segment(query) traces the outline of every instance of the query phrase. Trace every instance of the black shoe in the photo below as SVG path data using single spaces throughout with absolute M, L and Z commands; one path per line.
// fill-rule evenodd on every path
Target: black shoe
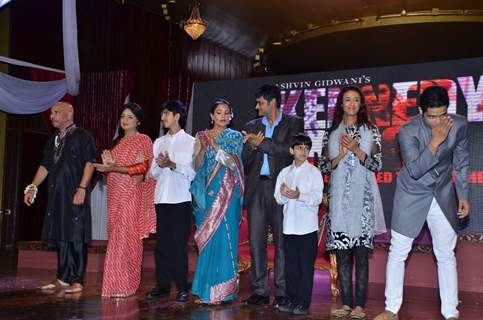
M 295 315 L 307 315 L 308 313 L 308 307 L 306 307 L 302 305 L 298 305 L 293 309 L 292 314 Z
M 279 305 L 278 309 L 280 312 L 287 313 L 293 313 L 293 311 L 296 306 L 296 305 L 292 303 L 288 303 L 284 305 Z
M 284 306 L 288 304 L 289 304 L 289 301 L 286 297 L 282 296 L 276 296 L 272 304 L 273 307 L 278 309 L 280 306 Z
M 267 296 L 263 296 L 256 294 L 252 294 L 251 296 L 244 300 L 242 302 L 248 305 L 255 305 L 268 304 L 269 302 L 269 297 Z
M 171 291 L 164 289 L 155 288 L 146 294 L 146 299 L 148 300 L 159 299 L 169 297 Z
M 184 290 L 180 290 L 180 292 L 179 290 L 176 297 L 176 301 L 181 302 L 187 302 L 188 300 L 188 292 Z

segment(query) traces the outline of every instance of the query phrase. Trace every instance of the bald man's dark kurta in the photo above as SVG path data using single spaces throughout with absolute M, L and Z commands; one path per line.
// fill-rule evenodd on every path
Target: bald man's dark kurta
M 50 242 L 63 241 L 72 241 L 89 243 L 91 239 L 91 215 L 89 197 L 89 193 L 86 189 L 86 196 L 83 205 L 73 205 L 73 199 L 82 178 L 85 166 L 87 162 L 95 162 L 96 158 L 96 151 L 95 142 L 91 134 L 87 130 L 73 126 L 67 129 L 65 137 L 61 140 L 57 138 L 60 144 L 57 149 L 55 143 L 58 131 L 51 136 L 44 148 L 44 155 L 41 165 L 47 169 L 48 173 L 48 202 L 42 232 L 42 239 Z

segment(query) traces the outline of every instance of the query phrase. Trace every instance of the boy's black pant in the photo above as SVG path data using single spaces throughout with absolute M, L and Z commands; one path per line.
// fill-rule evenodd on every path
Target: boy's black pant
M 308 308 L 311 302 L 313 282 L 314 266 L 317 253 L 318 240 L 317 231 L 311 233 L 302 235 L 284 235 L 285 263 L 285 272 L 287 295 L 291 303 Z
M 171 287 L 171 283 L 174 279 L 178 290 L 188 291 L 188 255 L 187 246 L 191 223 L 192 211 L 191 201 L 173 204 L 155 204 L 157 219 L 157 227 L 155 257 L 156 270 L 157 288 L 166 291 L 170 291 Z

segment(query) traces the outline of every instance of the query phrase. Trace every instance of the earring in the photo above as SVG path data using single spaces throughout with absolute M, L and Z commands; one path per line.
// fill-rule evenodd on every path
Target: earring
M 214 124 L 214 122 L 212 118 L 211 120 L 211 124 Z

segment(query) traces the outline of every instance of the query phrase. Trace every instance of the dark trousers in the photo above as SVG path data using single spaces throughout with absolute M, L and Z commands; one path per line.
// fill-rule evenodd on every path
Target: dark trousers
M 285 275 L 287 291 L 287 295 L 290 301 L 291 302 L 297 305 L 301 305 L 307 308 L 310 306 L 312 294 L 314 269 L 314 265 L 317 253 L 318 238 L 317 231 L 303 235 L 284 235 L 285 261 Z
M 282 227 L 283 221 L 283 207 L 277 204 L 274 197 L 274 189 L 270 180 L 259 180 L 252 200 L 248 207 L 249 238 L 251 261 L 251 283 L 254 293 L 264 296 L 269 296 L 269 276 L 267 268 L 267 245 L 268 227 L 271 226 L 275 250 L 274 267 L 275 296 L 285 296 L 286 292 L 285 279 L 285 260 L 284 256 Z
M 341 296 L 343 305 L 347 305 L 352 307 L 357 306 L 364 307 L 367 299 L 368 275 L 368 261 L 369 249 L 362 246 L 358 246 L 345 250 L 335 250 L 336 253 L 337 265 L 341 291 Z M 355 303 L 354 305 L 353 290 L 353 285 L 352 278 L 354 259 L 355 261 Z
M 155 258 L 156 271 L 157 289 L 170 291 L 172 281 L 174 280 L 178 290 L 188 290 L 187 276 L 188 274 L 188 260 L 187 243 L 191 225 L 192 209 L 191 202 L 185 202 L 174 204 L 155 204 L 157 220 L 156 232 L 157 231 L 156 239 Z
M 87 261 L 87 245 L 82 241 L 58 241 L 56 242 L 58 258 L 57 278 L 66 283 L 82 283 Z

